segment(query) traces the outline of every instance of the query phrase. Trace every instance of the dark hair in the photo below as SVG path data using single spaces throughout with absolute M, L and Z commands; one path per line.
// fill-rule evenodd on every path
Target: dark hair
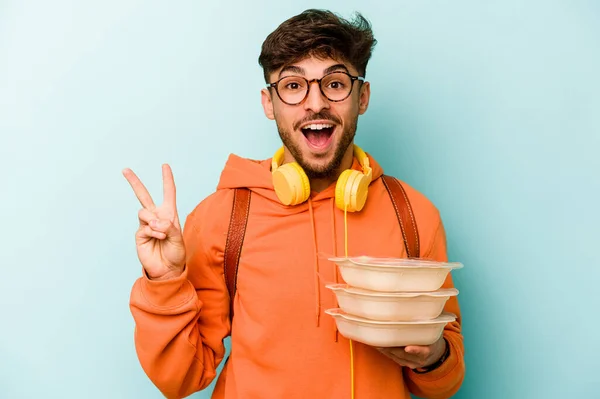
M 350 63 L 356 69 L 361 76 L 365 76 L 367 64 L 370 58 L 376 43 L 370 24 L 360 13 L 356 13 L 354 21 L 346 20 L 327 10 L 309 9 L 285 21 L 265 39 L 258 61 L 263 68 L 265 81 L 269 84 L 269 74 L 276 70 L 310 56 L 337 59 Z

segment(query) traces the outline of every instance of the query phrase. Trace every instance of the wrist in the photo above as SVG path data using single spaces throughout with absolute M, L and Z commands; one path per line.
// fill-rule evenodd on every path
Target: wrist
M 147 278 L 152 281 L 157 282 L 169 280 L 178 278 L 182 275 L 185 268 L 186 267 L 183 267 L 179 268 L 170 270 L 164 274 L 156 277 L 149 275 L 146 271 L 145 273 Z
M 442 353 L 438 359 L 429 365 L 419 368 L 413 370 L 415 373 L 420 374 L 427 373 L 436 369 L 440 367 L 450 355 L 450 345 L 444 336 L 441 341 L 444 346 Z

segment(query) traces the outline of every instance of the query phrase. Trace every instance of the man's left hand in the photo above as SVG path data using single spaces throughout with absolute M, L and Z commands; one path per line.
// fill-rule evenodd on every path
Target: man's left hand
M 432 365 L 441 358 L 445 351 L 446 347 L 446 342 L 442 337 L 432 345 L 426 346 L 412 346 L 389 348 L 376 348 L 381 352 L 400 365 L 415 369 L 426 367 Z

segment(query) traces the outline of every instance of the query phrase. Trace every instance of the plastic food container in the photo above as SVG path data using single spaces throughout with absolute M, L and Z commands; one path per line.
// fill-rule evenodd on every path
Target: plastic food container
M 331 284 L 326 286 L 335 293 L 340 307 L 343 311 L 349 314 L 373 320 L 384 321 L 411 321 L 436 319 L 443 311 L 444 306 L 450 297 L 458 295 L 458 290 L 454 288 L 437 290 L 432 292 L 382 292 L 366 290 L 349 286 L 345 284 Z
M 383 292 L 414 292 L 435 291 L 440 289 L 451 270 L 458 269 L 464 266 L 460 263 L 435 262 L 430 260 L 395 258 L 377 258 L 362 256 L 364 257 L 336 257 L 327 259 L 336 263 L 345 282 L 354 287 Z
M 444 328 L 448 322 L 452 322 L 456 320 L 456 315 L 449 313 L 444 313 L 435 319 L 426 321 L 398 322 L 386 322 L 370 320 L 356 316 L 349 315 L 339 308 L 335 308 L 324 311 L 335 319 L 339 332 L 345 337 L 352 340 L 376 347 L 393 347 L 413 345 L 430 345 L 434 343 L 442 336 Z

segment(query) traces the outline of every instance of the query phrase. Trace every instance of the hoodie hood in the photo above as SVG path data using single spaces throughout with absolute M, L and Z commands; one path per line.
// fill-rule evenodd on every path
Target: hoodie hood
M 271 158 L 263 160 L 255 160 L 241 157 L 234 154 L 230 154 L 221 174 L 217 189 L 247 188 L 256 193 L 275 202 L 280 203 L 273 186 L 271 170 Z M 335 198 L 335 181 L 328 188 L 319 193 L 312 193 L 311 198 L 314 201 L 331 198 Z M 382 167 L 367 153 L 372 171 L 372 182 L 379 178 L 383 173 Z M 355 156 L 353 162 L 351 169 L 362 171 L 362 167 Z

